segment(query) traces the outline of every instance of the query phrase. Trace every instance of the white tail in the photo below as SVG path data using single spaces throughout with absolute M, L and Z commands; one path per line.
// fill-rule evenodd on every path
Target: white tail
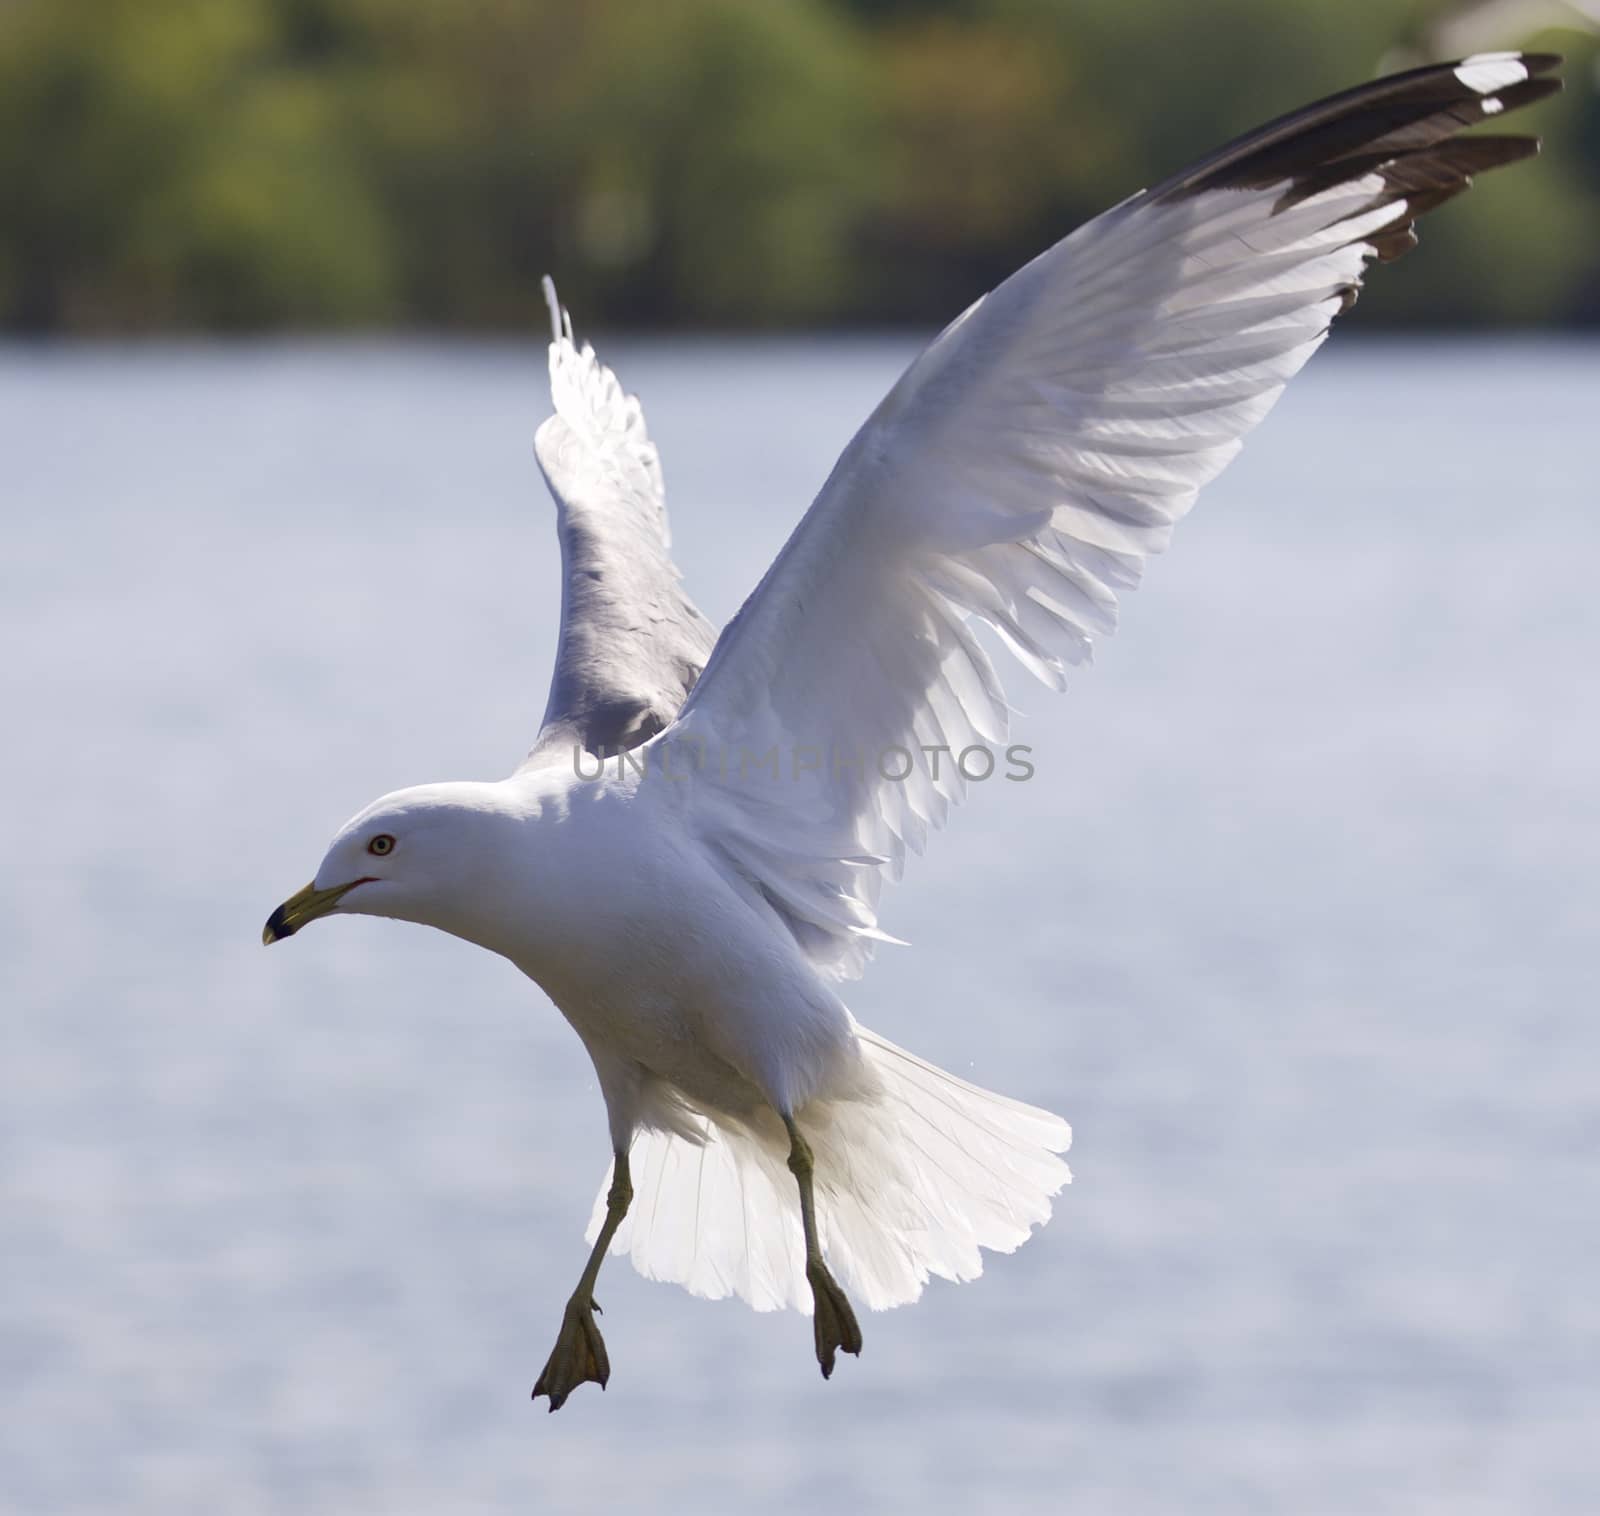
M 1046 1111 L 997 1095 L 954 1077 L 866 1030 L 856 1027 L 869 1075 L 861 1096 L 812 1102 L 798 1121 L 813 1151 L 821 1240 L 830 1265 L 859 1305 L 878 1310 L 916 1300 L 930 1275 L 963 1282 L 982 1273 L 981 1248 L 1010 1253 L 1051 1216 L 1051 1198 L 1071 1177 L 1061 1154 L 1071 1142 L 1068 1124 Z M 712 1299 L 735 1293 L 757 1309 L 810 1309 L 796 1182 L 787 1167 L 787 1142 L 776 1119 L 764 1127 L 710 1122 L 703 1143 L 660 1130 L 641 1131 L 629 1152 L 635 1199 L 610 1251 L 629 1255 L 640 1273 Z M 593 1241 L 603 1219 L 609 1173 L 597 1198 L 586 1236 Z

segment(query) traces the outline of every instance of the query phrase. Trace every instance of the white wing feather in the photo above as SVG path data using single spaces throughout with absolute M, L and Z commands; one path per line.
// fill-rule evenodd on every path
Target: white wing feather
M 548 704 L 535 754 L 575 742 L 593 753 L 631 748 L 661 730 L 674 718 L 712 648 L 715 632 L 685 594 L 671 556 L 662 472 L 637 399 L 626 393 L 589 344 L 575 345 L 570 318 L 558 305 L 553 284 L 544 280 L 553 328 L 548 360 L 555 413 L 541 425 L 535 437 L 535 451 L 557 505 L 563 569 L 562 627 Z
M 960 797 L 964 783 L 948 757 L 935 775 L 922 755 L 907 778 L 892 778 L 920 748 L 964 749 L 1004 737 L 1008 712 L 994 668 L 972 636 L 968 617 L 985 620 L 1033 673 L 1056 689 L 1116 624 L 1119 599 L 1321 342 L 1374 256 L 1394 257 L 1411 245 L 1410 219 L 1468 185 L 1471 173 L 1531 153 L 1531 138 L 1451 138 L 1462 127 L 1546 93 L 1556 82 L 1531 78 L 1556 60 L 1498 54 L 1379 81 L 1284 118 L 1090 222 L 1014 275 L 957 320 L 912 365 L 846 449 L 816 501 L 720 642 L 677 722 L 657 742 L 688 744 L 705 782 L 685 787 L 698 831 L 721 850 L 824 973 L 858 974 L 875 939 L 881 864 L 897 869 Z

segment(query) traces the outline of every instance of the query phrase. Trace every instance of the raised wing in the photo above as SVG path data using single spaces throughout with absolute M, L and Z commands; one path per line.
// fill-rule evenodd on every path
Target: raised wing
M 563 576 L 562 619 L 555 669 L 542 727 L 530 761 L 556 744 L 597 753 L 633 748 L 672 722 L 712 650 L 716 632 L 684 593 L 671 554 L 661 469 L 637 399 L 623 392 L 613 372 L 599 361 L 589 343 L 577 348 L 569 316 L 559 305 L 549 278 L 543 282 L 553 321 L 549 360 L 554 413 L 535 433 L 535 452 L 557 505 Z
M 934 771 L 925 749 L 961 750 L 1003 739 L 1008 714 L 996 673 L 970 631 L 969 616 L 986 621 L 1031 671 L 1054 688 L 1116 624 L 1119 592 L 1137 584 L 1142 567 L 1323 340 L 1330 322 L 1351 304 L 1369 259 L 1390 260 L 1414 245 L 1413 218 L 1469 186 L 1472 174 L 1533 154 L 1534 138 L 1457 134 L 1557 90 L 1553 56 L 1494 54 L 1381 79 L 1284 117 L 1086 224 L 971 307 L 917 359 L 846 449 L 816 501 L 720 642 L 678 721 L 657 742 L 688 745 L 705 781 L 686 788 L 697 824 L 825 972 L 855 974 L 870 950 L 882 863 L 898 871 L 907 848 L 918 851 L 965 786 L 950 756 Z

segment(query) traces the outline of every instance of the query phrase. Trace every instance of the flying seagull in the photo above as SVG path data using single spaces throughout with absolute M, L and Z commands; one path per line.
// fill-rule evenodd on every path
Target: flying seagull
M 1119 598 L 1353 301 L 1367 265 L 1409 250 L 1416 217 L 1466 188 L 1475 174 L 1534 154 L 1534 138 L 1459 133 L 1553 93 L 1555 56 L 1496 53 L 1377 80 L 1287 115 L 1091 220 L 969 307 L 917 358 L 858 432 L 763 580 L 719 637 L 689 601 L 670 557 L 661 471 L 638 404 L 574 333 L 551 288 L 553 416 L 536 431 L 535 452 L 557 503 L 563 570 L 562 626 L 549 702 L 533 750 L 507 780 L 430 784 L 382 796 L 339 830 L 310 883 L 270 915 L 268 944 L 336 911 L 430 924 L 505 956 L 543 988 L 587 1047 L 607 1109 L 613 1158 L 588 1228 L 591 1251 L 536 1389 L 556 1410 L 579 1384 L 609 1380 L 593 1289 L 607 1250 L 629 1253 L 640 1272 L 704 1295 L 809 1311 L 822 1375 L 863 1343 L 851 1298 L 875 1310 L 915 1300 L 930 1276 L 967 1281 L 981 1272 L 981 1249 L 1012 1251 L 1049 1217 L 1070 1132 L 1059 1118 L 956 1079 L 858 1024 L 839 993 L 879 943 L 878 893 L 962 795 L 962 773 L 927 757 L 1004 741 L 1008 713 L 998 676 L 971 627 L 982 621 L 1033 674 L 1055 689 L 1115 624 Z

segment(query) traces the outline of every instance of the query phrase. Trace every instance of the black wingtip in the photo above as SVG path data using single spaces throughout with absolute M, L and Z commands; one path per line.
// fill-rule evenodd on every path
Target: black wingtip
M 1523 53 L 1519 55 L 1521 61 L 1531 74 L 1538 75 L 1549 73 L 1561 67 L 1565 61 L 1564 55 L 1553 53 Z M 1558 80 L 1556 88 L 1562 87 Z
M 1505 63 L 1516 62 L 1524 76 L 1490 92 L 1462 77 L 1471 59 L 1427 65 L 1376 79 L 1291 112 L 1228 144 L 1148 191 L 1152 199 L 1176 198 L 1215 189 L 1258 188 L 1285 181 L 1291 187 L 1283 202 L 1286 206 L 1348 177 L 1398 161 L 1426 156 L 1463 131 L 1500 118 L 1559 91 L 1563 81 L 1551 74 L 1563 61 L 1559 54 L 1499 54 Z
M 1495 93 L 1501 103 L 1503 110 L 1508 111 L 1521 108 L 1561 92 L 1565 88 L 1564 80 L 1560 76 L 1542 77 L 1530 75 L 1527 79 Z

